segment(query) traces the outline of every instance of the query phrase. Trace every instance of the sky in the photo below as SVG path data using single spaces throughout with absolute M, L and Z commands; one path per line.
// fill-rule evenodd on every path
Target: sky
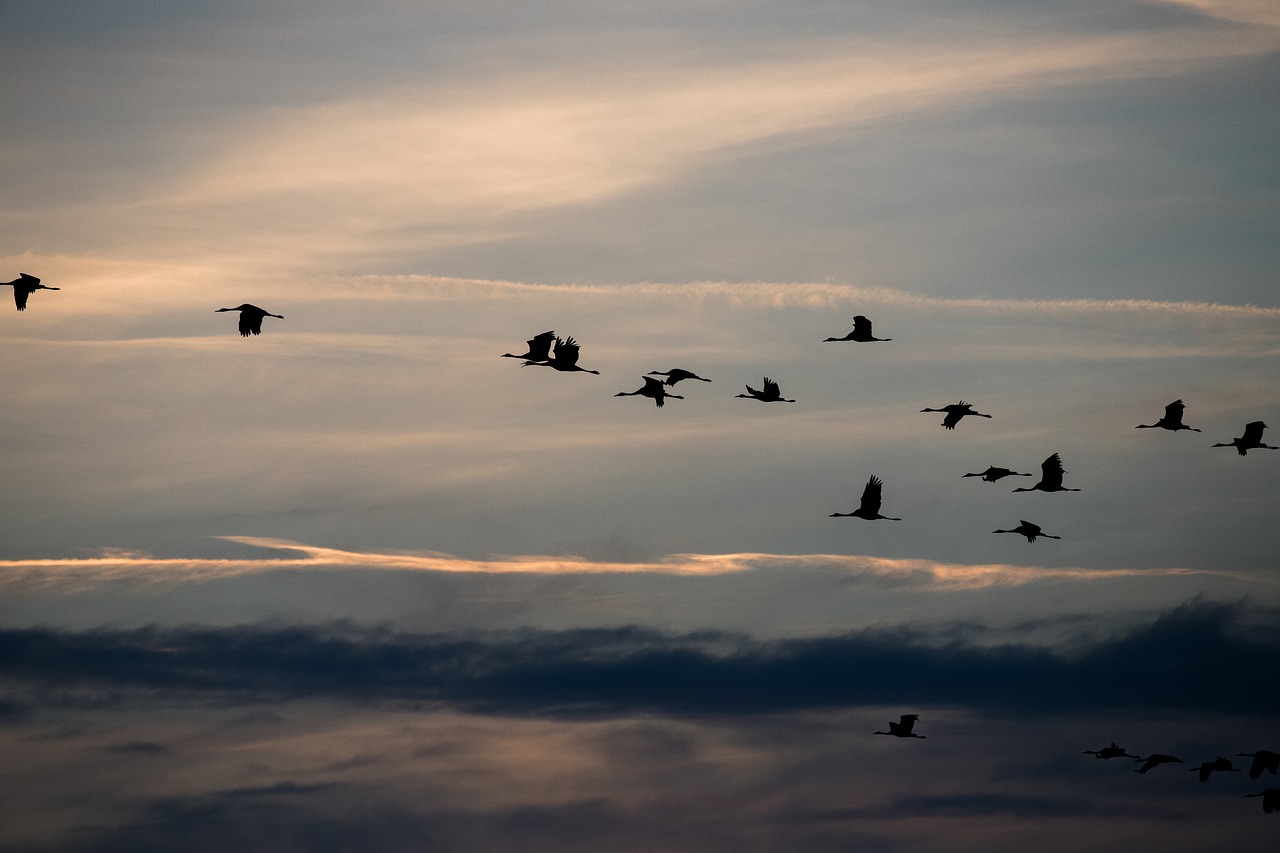
M 42 278 L 24 312 L 0 300 L 0 853 L 214 850 L 1054 851 L 1275 845 L 1280 821 L 1247 796 L 1280 785 L 1239 754 L 1280 749 L 1280 533 L 1275 524 L 1280 452 L 1224 448 L 1253 420 L 1280 426 L 1280 159 L 1280 10 L 1265 0 L 906 0 L 858 2 L 244 2 L 78 4 L 0 0 L 0 280 Z M 504 357 L 544 330 L 580 343 L 582 372 L 561 372 Z M 647 372 L 692 369 L 663 407 L 633 395 Z M 1112 744 L 1181 759 L 1140 775 L 1134 762 L 1085 754 Z M 245 302 L 284 316 L 243 338 L 225 308 Z M 870 477 L 882 479 L 884 520 L 848 519 Z M 1056 452 L 1072 492 L 1027 491 Z M 935 409 L 962 400 L 983 414 L 945 430 Z M 873 735 L 909 712 L 927 741 Z M 1192 430 L 1146 429 L 1177 399 Z M 770 377 L 793 404 L 738 398 Z M 840 342 L 861 314 L 887 342 Z M 1236 764 L 1201 783 L 1191 769 L 1220 755 Z M 967 476 L 991 465 L 1031 475 L 991 483 Z M 996 535 L 1027 519 L 1059 539 Z

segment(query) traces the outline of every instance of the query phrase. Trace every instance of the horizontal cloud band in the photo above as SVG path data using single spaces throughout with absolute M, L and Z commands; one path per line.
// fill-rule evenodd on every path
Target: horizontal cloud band
M 225 536 L 217 538 L 261 548 L 301 552 L 301 557 L 223 559 L 201 558 L 158 558 L 127 551 L 109 551 L 95 558 L 0 560 L 0 588 L 14 594 L 42 591 L 73 591 L 116 581 L 155 583 L 199 582 L 248 574 L 303 569 L 349 569 L 489 574 L 655 574 L 711 576 L 767 569 L 820 569 L 836 571 L 882 584 L 940 588 L 976 588 L 1019 585 L 1040 581 L 1089 581 L 1139 576 L 1234 575 L 1185 568 L 1121 569 L 1052 568 L 1003 564 L 965 565 L 914 559 L 895 559 L 861 555 L 810 554 L 794 555 L 755 553 L 713 554 L 676 554 L 651 562 L 594 561 L 574 556 L 508 556 L 491 559 L 467 559 L 436 552 L 396 553 L 351 551 L 315 546 L 274 538 Z
M 255 701 L 318 697 L 360 702 L 424 702 L 495 714 L 744 714 L 877 704 L 958 705 L 1004 713 L 1056 713 L 1079 708 L 1177 708 L 1268 714 L 1280 703 L 1280 682 L 1264 677 L 1280 649 L 1280 612 L 1195 600 L 1116 637 L 1071 651 L 1023 642 L 986 647 L 969 638 L 982 635 L 982 626 L 964 626 L 942 638 L 914 627 L 874 629 L 824 637 L 762 641 L 744 635 L 709 631 L 674 636 L 642 628 L 413 634 L 350 625 L 67 631 L 36 629 L 0 631 L 0 673 L 27 705 L 8 709 L 11 717 L 30 707 L 63 703 L 137 703 L 158 690 L 173 699 Z

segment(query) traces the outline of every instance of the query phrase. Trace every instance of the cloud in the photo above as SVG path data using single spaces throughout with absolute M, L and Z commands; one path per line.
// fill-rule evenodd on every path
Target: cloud
M 325 697 L 360 703 L 410 702 L 440 704 L 483 713 L 527 715 L 752 714 L 883 704 L 969 707 L 1001 714 L 1046 714 L 1078 709 L 1161 708 L 1233 713 L 1265 713 L 1280 700 L 1280 686 L 1260 677 L 1280 649 L 1277 610 L 1195 600 L 1125 632 L 1060 647 L 1019 643 L 980 645 L 981 626 L 950 626 L 938 633 L 907 625 L 812 638 L 764 641 L 713 630 L 673 636 L 641 628 L 411 634 L 348 625 L 69 631 L 34 629 L 0 631 L 0 655 L 6 677 L 34 702 L 106 704 L 145 702 L 154 690 L 173 698 L 216 696 L 247 703 L 302 697 Z
M 192 583 L 251 574 L 292 570 L 357 569 L 380 571 L 547 575 L 653 574 L 704 577 L 764 570 L 819 569 L 881 585 L 939 589 L 973 589 L 1066 581 L 1087 582 L 1136 577 L 1210 576 L 1246 579 L 1246 575 L 1184 568 L 1117 569 L 1057 568 L 1003 564 L 963 565 L 916 559 L 899 559 L 862 555 L 812 554 L 789 555 L 757 553 L 715 554 L 674 554 L 655 561 L 619 562 L 564 556 L 511 555 L 489 559 L 467 559 L 437 552 L 394 553 L 344 550 L 263 537 L 223 536 L 217 538 L 259 548 L 303 553 L 300 557 L 245 558 L 159 558 L 126 550 L 107 549 L 98 557 L 0 560 L 0 587 L 13 594 L 56 591 L 76 591 L 120 581 L 156 584 Z

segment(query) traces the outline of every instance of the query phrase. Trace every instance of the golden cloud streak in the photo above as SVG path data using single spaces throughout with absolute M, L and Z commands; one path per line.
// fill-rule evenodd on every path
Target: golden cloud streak
M 510 555 L 487 559 L 468 559 L 431 551 L 406 553 L 342 550 L 265 537 L 221 536 L 215 538 L 270 550 L 301 552 L 302 556 L 263 558 L 158 558 L 131 551 L 105 550 L 100 556 L 87 558 L 0 560 L 0 588 L 14 594 L 81 591 L 109 583 L 124 581 L 153 584 L 193 583 L 275 571 L 327 569 L 489 574 L 568 575 L 653 574 L 706 577 L 762 570 L 828 570 L 890 586 L 905 585 L 945 590 L 1017 586 L 1046 581 L 1093 581 L 1125 578 L 1206 575 L 1247 580 L 1245 575 L 1183 568 L 1126 569 L 1051 568 L 1005 564 L 964 565 L 914 559 L 893 559 L 862 555 L 737 553 L 725 554 L 675 554 L 650 562 L 595 561 L 575 556 Z

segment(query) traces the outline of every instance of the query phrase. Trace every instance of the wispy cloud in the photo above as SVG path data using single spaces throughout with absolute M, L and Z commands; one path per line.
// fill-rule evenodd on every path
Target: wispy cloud
M 344 550 L 264 537 L 224 536 L 218 538 L 258 548 L 301 553 L 301 556 L 239 559 L 161 558 L 127 551 L 109 550 L 93 558 L 0 560 L 0 588 L 14 594 L 42 591 L 77 590 L 119 581 L 159 584 L 191 583 L 250 574 L 291 570 L 361 569 L 365 570 L 489 574 L 586 575 L 599 574 L 656 574 L 706 577 L 764 570 L 813 569 L 830 571 L 877 584 L 939 589 L 972 589 L 1067 581 L 1085 582 L 1140 577 L 1203 575 L 1244 579 L 1243 575 L 1183 568 L 1127 569 L 1052 568 L 1003 564 L 969 565 L 859 555 L 734 553 L 730 554 L 676 554 L 654 561 L 624 562 L 591 560 L 574 556 L 510 555 L 486 559 L 469 559 L 436 552 L 404 553 Z

